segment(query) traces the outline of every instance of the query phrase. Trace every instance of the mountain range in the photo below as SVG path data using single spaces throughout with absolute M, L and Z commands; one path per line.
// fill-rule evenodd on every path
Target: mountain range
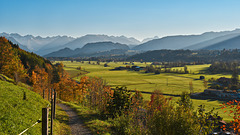
M 195 50 L 202 49 L 205 47 L 210 46 L 213 44 L 219 43 L 226 40 L 230 40 L 235 37 L 239 35 L 240 35 L 240 29 L 237 29 L 232 31 L 212 32 L 208 32 L 198 35 L 185 35 L 171 36 L 167 36 L 162 38 L 151 40 L 149 41 L 134 47 L 133 49 L 136 50 L 148 51 L 151 50 L 172 49 L 172 50 L 179 49 L 190 49 Z M 240 48 L 240 46 L 237 47 L 233 46 L 235 48 Z M 230 42 L 231 41 L 227 42 L 230 43 Z
M 9 34 L 7 33 L 0 33 L 0 35 L 5 37 L 14 43 L 19 45 L 21 49 L 34 52 L 42 56 L 51 57 L 70 57 L 69 53 L 72 57 L 76 57 L 89 56 L 93 56 L 94 53 L 105 54 L 104 51 L 109 52 L 106 54 L 111 54 L 114 52 L 127 52 L 125 51 L 110 51 L 113 50 L 133 50 L 131 54 L 135 54 L 135 52 L 141 52 L 153 50 L 169 49 L 173 50 L 180 49 L 184 49 L 197 50 L 204 49 L 211 50 L 232 49 L 240 49 L 240 29 L 236 29 L 231 31 L 211 32 L 206 32 L 202 34 L 196 35 L 180 35 L 161 37 L 163 38 L 156 37 L 144 39 L 142 42 L 134 38 L 130 37 L 130 38 L 123 36 L 94 35 L 87 35 L 77 38 L 66 36 L 60 36 L 46 37 L 34 36 L 30 35 L 22 36 L 16 33 Z
M 16 44 L 17 44 L 24 50 L 36 53 L 42 56 L 58 50 L 63 49 L 67 47 L 71 49 L 81 48 L 88 43 L 102 42 L 111 41 L 109 42 L 124 44 L 132 46 L 137 45 L 141 43 L 140 41 L 134 38 L 130 37 L 130 38 L 123 36 L 118 36 L 98 35 L 87 35 L 77 38 L 75 38 L 67 36 L 62 36 L 44 37 L 29 35 L 21 36 L 20 34 L 14 33 L 9 34 L 4 32 L 0 34 L 0 36 L 5 37 L 9 40 Z
M 45 57 L 60 57 L 58 56 L 65 57 L 74 57 L 89 56 L 97 54 L 95 53 L 100 53 L 113 50 L 125 50 L 125 51 L 130 49 L 127 45 L 118 43 L 108 42 L 98 42 L 96 43 L 88 43 L 81 48 L 76 48 L 78 49 L 73 50 L 69 48 L 65 48 L 55 52 L 53 52 L 44 56 Z

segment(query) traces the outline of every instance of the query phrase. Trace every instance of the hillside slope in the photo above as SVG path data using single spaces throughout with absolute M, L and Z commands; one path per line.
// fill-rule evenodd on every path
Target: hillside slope
M 209 46 L 222 42 L 226 40 L 227 40 L 231 39 L 240 35 L 239 33 L 235 34 L 231 34 L 222 36 L 206 41 L 196 44 L 183 48 L 183 49 L 198 50 L 198 49 L 207 48 Z
M 214 39 L 215 38 L 232 34 L 240 34 L 240 29 L 238 29 L 231 31 L 213 32 L 207 32 L 200 35 L 187 35 L 169 36 L 158 39 L 155 39 L 139 45 L 133 48 L 135 50 L 141 50 L 146 51 L 151 50 L 170 49 L 177 50 L 175 49 L 180 49 L 200 43 L 210 40 Z M 223 37 L 222 39 L 224 39 Z
M 40 118 L 41 118 L 42 108 L 47 106 L 47 101 L 43 100 L 40 95 L 29 90 L 23 87 L 17 86 L 11 83 L 4 81 L 0 80 L 0 130 L 0 134 L 18 134 L 33 124 Z M 37 135 L 37 134 L 41 135 L 41 124 L 38 124 L 32 128 L 31 128 L 25 133 L 29 134 L 33 134 Z M 26 100 L 23 99 L 24 95 L 24 91 L 26 94 Z
M 212 50 L 216 50 L 229 49 L 240 49 L 240 36 L 238 36 L 233 38 L 217 43 L 209 46 L 208 46 L 202 49 Z

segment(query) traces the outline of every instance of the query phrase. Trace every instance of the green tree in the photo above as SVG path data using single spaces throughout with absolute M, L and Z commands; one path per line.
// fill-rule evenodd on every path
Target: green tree
M 185 64 L 184 69 L 184 73 L 187 74 L 188 72 L 187 66 Z
M 129 111 L 130 106 L 131 104 L 130 93 L 127 89 L 126 87 L 116 87 L 114 91 L 114 93 L 112 97 L 112 99 L 109 103 L 109 106 L 107 108 L 111 116 L 112 115 L 121 115 L 128 111 Z
M 180 95 L 182 96 L 180 98 L 177 102 L 177 103 L 179 106 L 180 107 L 184 109 L 185 111 L 189 110 L 193 110 L 193 103 L 188 93 L 184 92 Z
M 191 94 L 194 93 L 194 90 L 192 81 L 190 81 L 189 84 L 189 89 Z
M 232 84 L 237 85 L 238 85 L 239 81 L 238 69 L 237 71 L 236 67 L 233 71 L 231 79 L 232 83 Z

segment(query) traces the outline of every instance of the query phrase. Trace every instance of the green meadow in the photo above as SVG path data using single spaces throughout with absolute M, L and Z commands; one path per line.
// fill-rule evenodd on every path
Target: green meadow
M 62 61 L 65 67 L 64 68 L 69 74 L 73 79 L 78 80 L 83 76 L 97 77 L 101 77 L 102 79 L 106 80 L 107 84 L 113 87 L 120 86 L 126 86 L 128 89 L 149 92 L 156 90 L 160 90 L 164 95 L 173 97 L 173 102 L 180 98 L 175 95 L 179 95 L 183 92 L 190 92 L 189 87 L 189 83 L 192 82 L 194 92 L 203 92 L 205 88 L 203 84 L 203 81 L 198 78 L 201 76 L 205 76 L 206 81 L 211 78 L 215 78 L 216 79 L 220 77 L 231 77 L 230 73 L 229 75 L 218 74 L 207 74 L 203 72 L 210 66 L 210 64 L 200 65 L 191 65 L 187 66 L 188 70 L 191 74 L 162 73 L 157 75 L 150 73 L 144 73 L 144 71 L 139 71 L 115 70 L 111 70 L 116 67 L 123 66 L 123 67 L 127 66 L 123 63 L 130 63 L 128 62 L 112 62 L 108 63 L 108 67 L 104 67 L 104 63 L 101 62 L 98 66 L 95 61 L 91 61 L 91 65 L 87 60 L 83 63 L 74 61 L 75 62 L 67 61 Z M 216 112 L 218 112 L 220 116 L 224 117 L 224 121 L 230 121 L 231 117 L 221 109 L 219 105 L 224 102 L 216 100 L 215 101 L 209 100 L 202 100 L 192 99 L 194 104 L 195 110 L 201 104 L 206 106 L 206 110 L 210 110 L 214 107 Z M 146 63 L 134 62 L 134 66 L 144 66 L 152 64 L 149 62 Z M 145 100 L 150 100 L 150 94 L 143 94 Z M 184 70 L 185 67 L 177 67 L 172 69 Z M 81 70 L 77 70 L 77 67 L 81 67 Z M 205 74 L 199 74 L 199 72 L 203 73 Z
M 1 120 L 0 127 L 0 134 L 18 134 L 20 133 L 40 119 L 41 117 L 42 108 L 47 106 L 48 102 L 42 99 L 41 96 L 23 87 L 20 87 L 6 81 L 4 81 L 0 80 L 0 122 Z M 41 124 L 37 124 L 37 125 L 29 129 L 26 133 L 27 134 L 41 134 Z M 26 99 L 22 98 L 24 97 L 24 93 L 25 91 Z
M 40 119 L 41 121 L 42 113 L 42 108 L 43 108 L 47 107 L 50 103 L 42 98 L 40 95 L 30 90 L 30 87 L 20 83 L 21 84 L 15 85 L 13 80 L 6 77 L 7 82 L 0 79 L 0 122 L 0 135 L 8 135 L 19 134 L 26 129 L 29 128 L 24 134 L 33 135 L 41 135 L 42 125 L 42 123 L 38 123 L 33 127 L 30 126 L 32 125 Z M 57 107 L 56 112 L 56 120 L 54 120 L 53 131 L 54 134 L 66 134 L 64 135 L 70 134 L 70 127 L 66 124 L 68 119 L 67 117 L 68 117 L 65 111 L 61 110 L 61 108 Z M 25 92 L 25 97 L 24 95 Z

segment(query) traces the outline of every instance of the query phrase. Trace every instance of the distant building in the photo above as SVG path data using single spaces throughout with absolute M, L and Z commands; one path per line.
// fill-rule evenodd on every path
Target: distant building
M 140 67 L 138 66 L 132 66 L 131 68 L 133 69 L 131 70 L 138 71 L 140 70 Z
M 206 78 L 204 76 L 200 76 L 200 80 L 202 80 Z

